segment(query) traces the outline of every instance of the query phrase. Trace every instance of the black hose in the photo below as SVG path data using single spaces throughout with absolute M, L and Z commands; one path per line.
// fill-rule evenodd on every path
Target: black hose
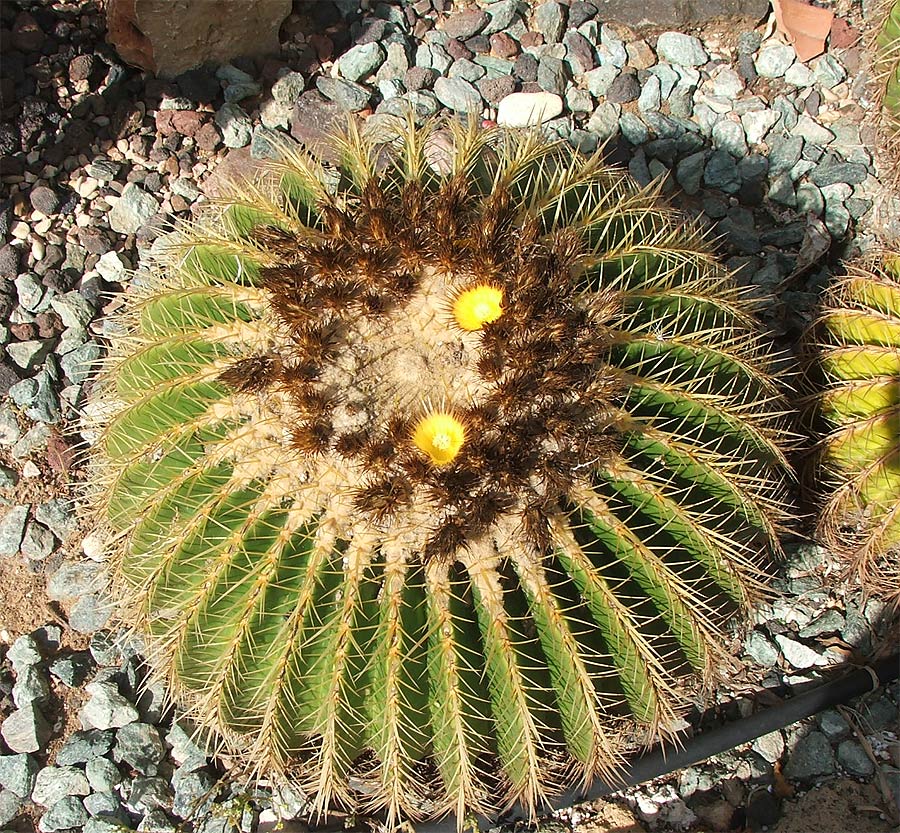
M 583 791 L 573 790 L 555 797 L 544 810 L 557 809 L 596 799 L 626 787 L 642 783 L 697 763 L 815 714 L 829 707 L 870 692 L 897 679 L 900 674 L 900 654 L 863 667 L 843 677 L 830 681 L 789 699 L 778 705 L 764 709 L 749 716 L 701 733 L 686 740 L 680 748 L 669 747 L 655 749 L 639 757 L 623 770 L 621 781 L 614 784 L 596 781 Z M 417 825 L 417 833 L 455 833 L 456 819 L 448 819 L 436 823 Z M 527 816 L 518 806 L 507 817 L 514 819 Z M 483 819 L 478 826 L 482 829 L 497 825 L 496 820 Z

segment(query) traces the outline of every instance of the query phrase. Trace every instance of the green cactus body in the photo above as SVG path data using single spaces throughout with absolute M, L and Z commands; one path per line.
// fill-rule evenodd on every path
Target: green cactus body
M 876 37 L 876 64 L 880 69 L 884 77 L 884 88 L 882 100 L 883 107 L 895 119 L 900 119 L 900 3 L 895 0 L 888 10 L 883 24 Z
M 895 603 L 900 602 L 900 573 L 895 556 L 900 539 L 900 330 L 900 254 L 885 252 L 851 271 L 832 293 L 819 326 L 823 342 L 820 361 L 826 384 L 819 398 L 820 410 L 831 432 L 822 441 L 823 458 L 832 475 L 832 490 L 822 515 L 821 528 L 824 539 L 845 553 L 851 568 L 867 590 L 883 594 Z
M 362 138 L 353 127 L 338 143 L 342 163 L 332 170 L 292 148 L 255 183 L 243 183 L 201 223 L 174 236 L 154 285 L 128 298 L 126 339 L 113 345 L 94 411 L 102 412 L 94 454 L 105 520 L 114 532 L 122 615 L 148 637 L 153 663 L 178 699 L 254 772 L 293 780 L 319 812 L 336 803 L 412 818 L 495 809 L 519 800 L 531 808 L 575 778 L 615 778 L 628 744 L 665 734 L 693 684 L 712 682 L 723 659 L 724 619 L 758 599 L 784 506 L 783 404 L 747 305 L 709 253 L 699 233 L 623 174 L 532 136 L 450 127 L 402 128 L 388 142 Z

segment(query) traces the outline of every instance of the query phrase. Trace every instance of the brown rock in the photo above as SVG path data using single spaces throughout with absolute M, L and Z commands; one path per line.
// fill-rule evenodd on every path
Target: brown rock
M 494 33 L 490 38 L 491 54 L 496 57 L 503 58 L 511 58 L 517 55 L 519 50 L 518 44 L 512 37 L 505 33 Z
M 108 0 L 107 9 L 108 38 L 125 61 L 163 77 L 172 78 L 187 70 L 207 62 L 222 64 L 240 56 L 257 57 L 279 53 L 278 33 L 281 23 L 291 12 L 291 0 L 183 0 L 175 7 L 170 0 Z
M 485 12 L 477 9 L 470 9 L 449 16 L 444 23 L 444 30 L 449 37 L 464 40 L 480 32 L 488 22 L 489 18 Z
M 88 54 L 75 56 L 69 63 L 69 77 L 72 82 L 84 81 L 88 79 L 94 67 L 94 57 Z
M 325 161 L 332 163 L 339 161 L 337 152 L 328 139 L 335 130 L 346 123 L 346 114 L 337 103 L 325 99 L 316 91 L 308 91 L 302 95 L 296 104 L 292 113 L 290 131 L 293 138 L 305 145 Z
M 75 456 L 75 449 L 67 443 L 63 436 L 56 429 L 52 429 L 48 438 L 46 448 L 46 457 L 51 469 L 58 474 L 66 474 L 71 470 Z
M 37 336 L 42 339 L 52 338 L 60 334 L 63 329 L 61 320 L 59 316 L 56 312 L 44 312 L 36 315 L 34 324 L 37 326 Z
M 18 341 L 29 341 L 35 338 L 37 334 L 37 327 L 32 323 L 13 323 L 9 325 L 9 330 L 13 337 Z
M 646 69 L 656 64 L 657 58 L 653 50 L 645 40 L 641 39 L 626 44 L 629 65 L 636 69 Z
M 216 150 L 221 142 L 221 135 L 217 127 L 212 122 L 206 122 L 195 133 L 194 138 L 199 149 L 210 153 Z
M 542 33 L 529 31 L 524 33 L 523 33 L 519 40 L 522 48 L 526 48 L 538 46 L 544 44 L 544 39 Z
M 185 136 L 195 137 L 203 122 L 203 118 L 200 113 L 190 110 L 159 110 L 156 116 L 156 123 L 157 131 L 163 136 L 168 136 L 176 133 Z
M 206 196 L 214 198 L 223 194 L 227 189 L 228 183 L 253 179 L 263 163 L 252 158 L 249 146 L 229 151 L 211 174 L 204 182 L 201 189 Z
M 12 28 L 12 43 L 15 48 L 24 52 L 36 52 L 40 50 L 43 44 L 45 36 L 38 23 L 30 13 L 23 11 L 17 15 Z

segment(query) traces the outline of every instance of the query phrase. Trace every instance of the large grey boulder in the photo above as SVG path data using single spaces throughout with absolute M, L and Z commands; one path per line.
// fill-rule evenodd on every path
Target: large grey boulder
M 657 27 L 662 26 L 679 28 L 695 24 L 703 24 L 715 18 L 725 18 L 744 17 L 755 20 L 761 19 L 769 13 L 769 0 L 673 0 L 598 0 L 591 1 L 599 10 L 598 18 L 603 21 L 623 23 L 635 27 L 647 26 Z

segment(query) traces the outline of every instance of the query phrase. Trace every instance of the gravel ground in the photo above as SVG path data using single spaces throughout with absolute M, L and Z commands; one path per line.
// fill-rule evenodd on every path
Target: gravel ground
M 262 789 L 251 796 L 190 740 L 191 731 L 164 702 L 163 689 L 145 683 L 140 646 L 116 628 L 107 599 L 103 544 L 79 523 L 72 501 L 80 473 L 75 419 L 91 384 L 91 364 L 103 355 L 106 316 L 168 222 L 185 217 L 216 188 L 216 169 L 243 172 L 270 154 L 273 132 L 313 144 L 330 125 L 356 112 L 374 122 L 414 107 L 420 117 L 448 113 L 522 125 L 540 111 L 547 130 L 589 153 L 606 140 L 608 154 L 642 183 L 662 176 L 674 204 L 714 228 L 722 256 L 761 300 L 765 322 L 788 351 L 809 322 L 838 259 L 900 232 L 900 197 L 883 186 L 888 170 L 876 155 L 861 33 L 867 32 L 869 4 L 839 0 L 834 9 L 851 25 L 834 33 L 828 53 L 805 65 L 764 26 L 707 27 L 699 31 L 636 33 L 603 22 L 590 2 L 528 4 L 511 0 L 453 5 L 445 0 L 399 3 L 299 2 L 283 28 L 281 58 L 195 70 L 166 83 L 124 66 L 104 40 L 104 17 L 93 0 L 2 3 L 2 65 L 0 76 L 0 457 L 0 735 L 0 829 L 51 831 L 254 831 L 303 814 L 298 798 Z M 641 823 L 634 830 L 887 830 L 900 793 L 897 684 L 861 700 L 616 797 Z M 890 642 L 881 606 L 836 582 L 830 553 L 797 538 L 778 583 L 785 595 L 733 644 L 745 667 L 716 698 L 707 722 L 739 717 L 829 676 L 830 667 L 870 656 Z M 549 827 L 610 830 L 600 804 L 557 815 Z

